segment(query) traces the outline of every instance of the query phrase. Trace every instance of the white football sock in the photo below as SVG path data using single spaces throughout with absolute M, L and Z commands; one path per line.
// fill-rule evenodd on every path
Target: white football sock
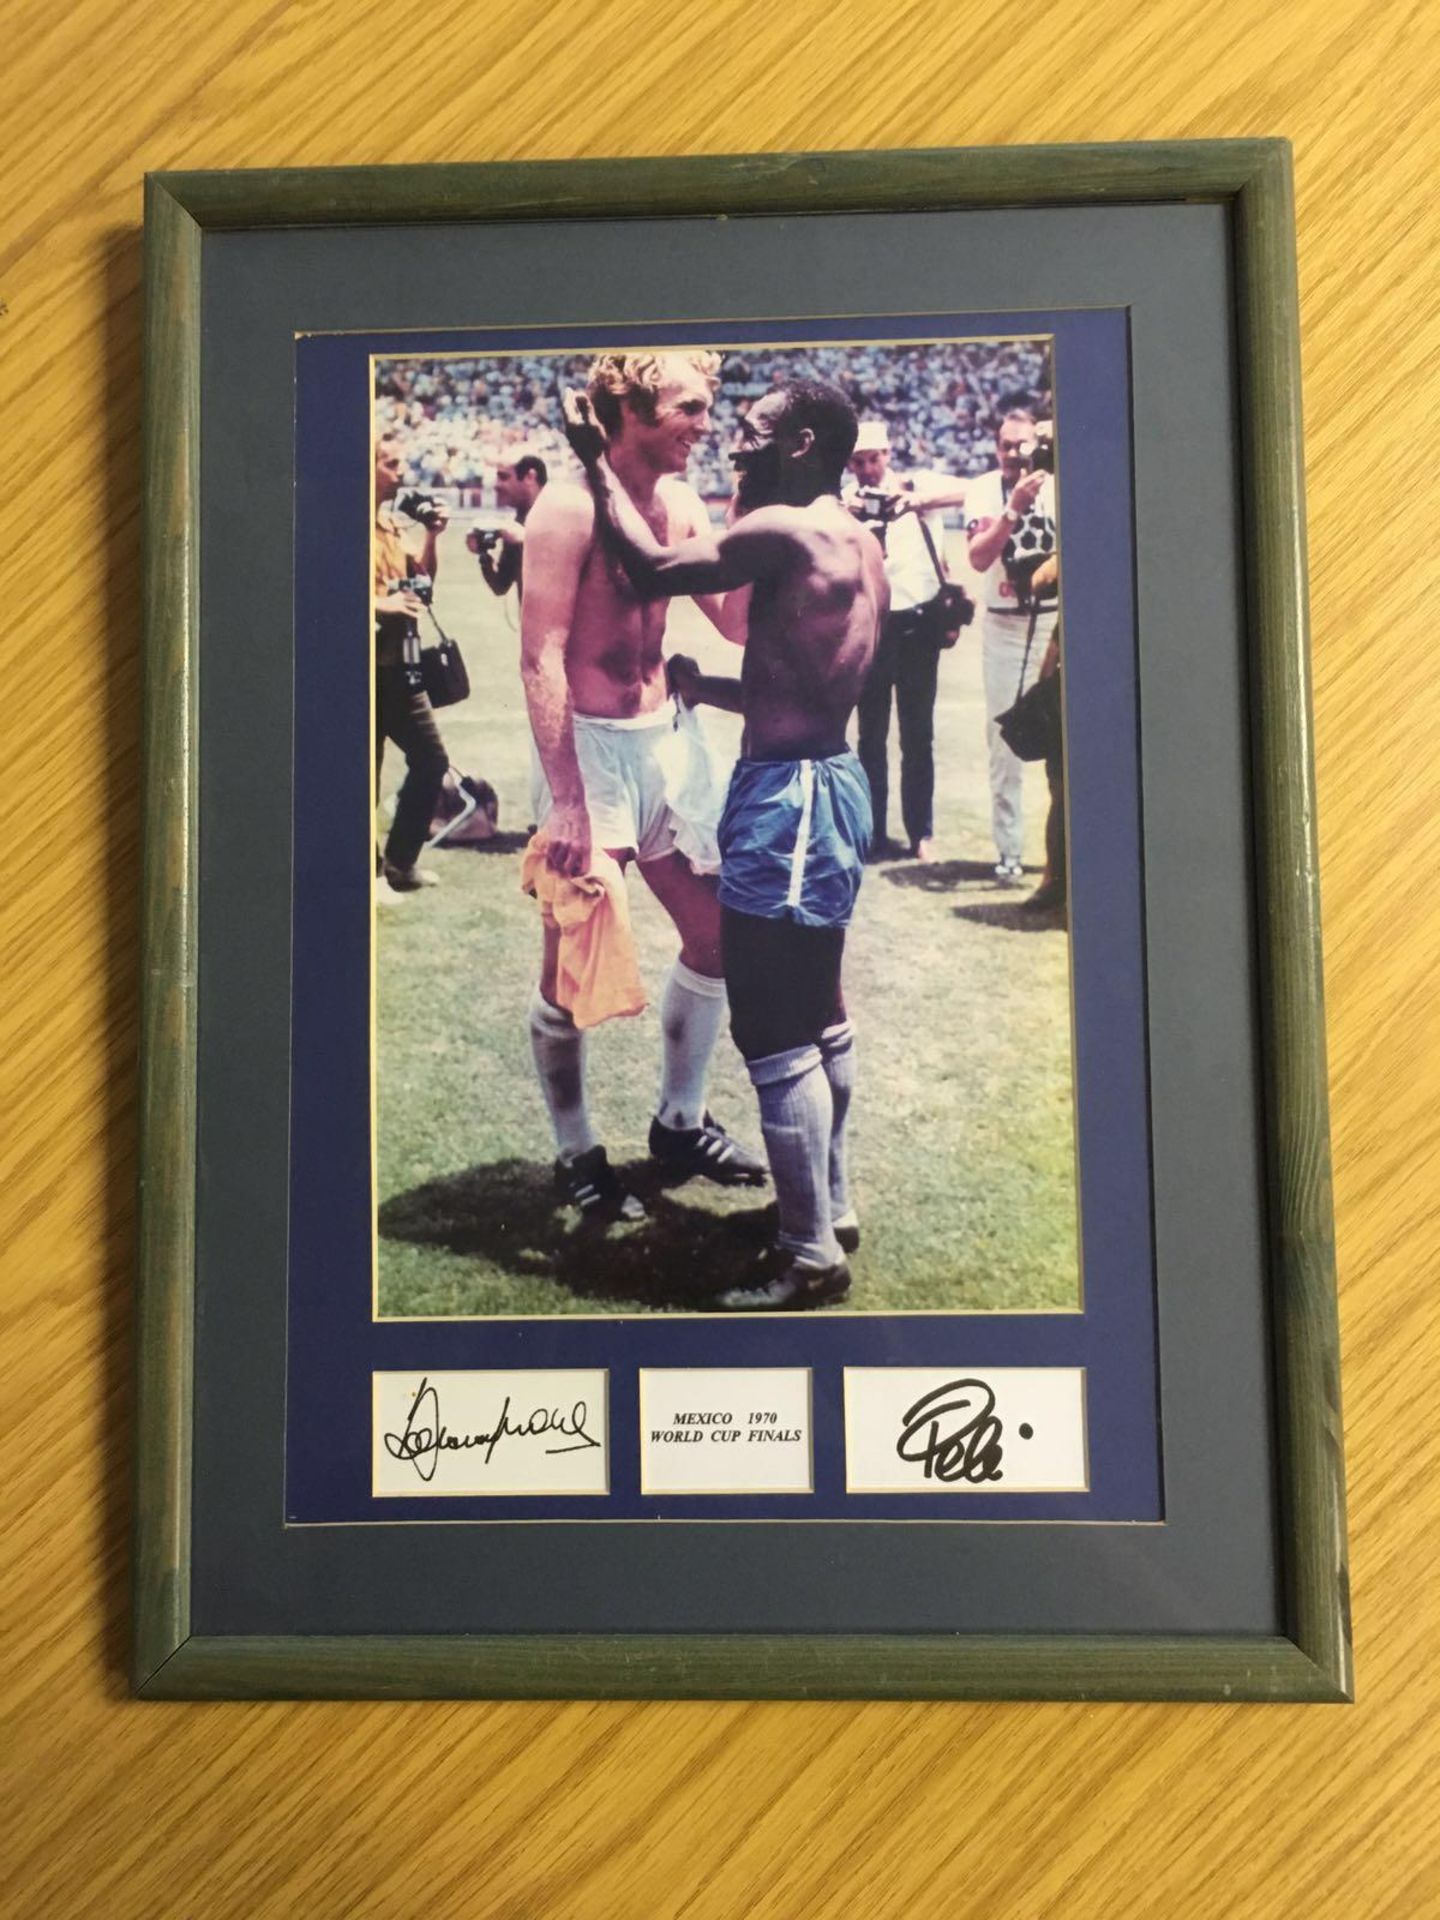
M 853 1024 L 847 1019 L 821 1032 L 819 1043 L 824 1070 L 831 1091 L 833 1112 L 828 1163 L 832 1225 L 840 1226 L 858 1226 L 849 1190 L 847 1156 L 846 1125 L 856 1074 Z
M 842 1258 L 831 1223 L 829 1160 L 833 1118 L 832 1095 L 818 1047 L 807 1044 L 746 1063 L 759 1100 L 762 1129 L 777 1196 L 780 1229 L 776 1241 L 804 1264 L 827 1269 Z
M 550 1004 L 537 989 L 530 1004 L 529 1019 L 532 1055 L 551 1120 L 560 1158 L 569 1161 L 598 1143 L 586 1106 L 584 1082 L 585 1035 L 576 1028 L 570 1014 Z
M 662 1033 L 662 1076 L 656 1116 L 667 1128 L 690 1131 L 700 1127 L 706 1108 L 706 1087 L 710 1062 L 728 1011 L 724 979 L 698 973 L 677 959 L 667 977 L 660 1002 Z

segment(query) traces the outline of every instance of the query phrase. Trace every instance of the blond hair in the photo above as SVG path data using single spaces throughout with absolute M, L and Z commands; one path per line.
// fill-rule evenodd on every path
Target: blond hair
M 635 412 L 648 424 L 653 423 L 659 391 L 673 375 L 669 371 L 677 362 L 709 381 L 712 397 L 719 384 L 721 355 L 708 351 L 650 351 L 624 354 L 602 354 L 591 364 L 586 389 L 596 416 L 608 434 L 616 434 L 622 426 L 622 403 L 628 398 Z

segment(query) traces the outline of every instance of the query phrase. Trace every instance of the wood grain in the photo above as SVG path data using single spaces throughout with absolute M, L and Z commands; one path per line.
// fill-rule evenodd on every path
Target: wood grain
M 1421 0 L 1301 0 L 1281 12 L 1208 4 L 997 6 L 984 19 L 940 1 L 792 0 L 783 8 L 600 0 L 584 9 L 436 4 L 421 16 L 311 4 L 54 8 L 10 0 L 0 375 L 12 487 L 6 525 L 7 784 L 17 849 L 3 907 L 4 1286 L 7 1678 L 1 1825 L 11 1908 L 24 1916 L 710 1916 L 941 1912 L 948 1915 L 1413 1916 L 1440 1912 L 1435 1561 L 1440 1557 L 1440 1453 L 1431 1401 L 1436 1263 L 1437 811 L 1428 789 L 1440 735 L 1423 612 L 1439 489 L 1426 447 L 1440 337 L 1434 282 L 1440 25 Z M 1354 1709 L 1253 1706 L 394 1704 L 133 1705 L 125 1695 L 138 920 L 139 181 L 143 170 L 1276 134 L 1295 141 L 1306 405 L 1317 756 L 1359 1702 Z

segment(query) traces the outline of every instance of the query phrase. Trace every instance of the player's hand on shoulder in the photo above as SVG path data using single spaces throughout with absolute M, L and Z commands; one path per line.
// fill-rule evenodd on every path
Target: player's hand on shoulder
M 587 471 L 598 465 L 605 455 L 608 445 L 608 436 L 596 417 L 589 396 L 583 390 L 566 389 L 562 397 L 562 409 L 566 436 L 576 456 Z

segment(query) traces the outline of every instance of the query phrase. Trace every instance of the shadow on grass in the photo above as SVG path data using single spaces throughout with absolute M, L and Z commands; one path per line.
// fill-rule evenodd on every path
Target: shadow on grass
M 993 866 L 982 861 L 954 860 L 882 869 L 882 877 L 895 886 L 941 894 L 974 888 L 976 883 L 987 883 L 984 892 L 953 908 L 955 916 L 980 926 L 1025 933 L 1065 930 L 1066 918 L 1064 907 L 1035 910 L 1027 907 L 1025 894 L 996 886 Z M 1026 873 L 1039 871 L 1028 867 Z
M 1064 907 L 1028 910 L 1021 901 L 1011 903 L 979 903 L 956 906 L 953 910 L 955 916 L 977 924 L 1022 933 L 1065 932 L 1068 925 Z
M 442 843 L 439 847 L 428 849 L 431 853 L 457 856 L 472 855 L 486 856 L 511 854 L 523 851 L 531 836 L 528 832 L 514 831 L 500 831 L 487 841 L 452 846 Z
M 918 862 L 881 869 L 882 877 L 893 885 L 933 892 L 950 891 L 961 885 L 981 881 L 995 885 L 994 864 L 972 860 L 952 860 L 923 864 Z
M 549 1166 L 511 1158 L 436 1180 L 385 1201 L 378 1211 L 379 1234 L 385 1239 L 438 1248 L 465 1258 L 484 1260 L 514 1275 L 553 1280 L 583 1299 L 635 1303 L 639 1308 L 705 1308 L 715 1293 L 736 1281 L 774 1231 L 774 1215 L 757 1189 L 755 1209 L 719 1215 L 674 1199 L 652 1163 L 644 1159 L 617 1168 L 628 1188 L 643 1201 L 649 1217 L 642 1222 L 604 1227 L 577 1224 L 574 1212 L 558 1200 Z

